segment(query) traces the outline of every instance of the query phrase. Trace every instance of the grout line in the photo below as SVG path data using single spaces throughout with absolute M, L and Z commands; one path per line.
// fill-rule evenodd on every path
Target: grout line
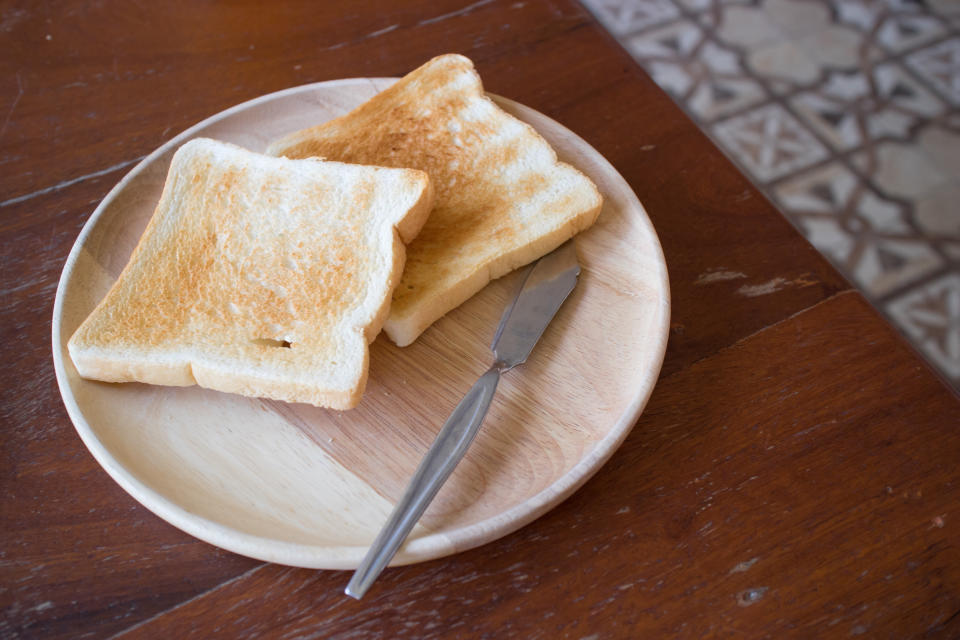
M 0 207 L 16 204 L 49 193 L 61 190 L 65 188 L 86 180 L 106 175 L 140 161 L 147 156 L 143 155 L 136 158 L 113 165 L 105 169 L 76 177 L 39 190 L 0 202 Z
M 263 563 L 214 586 L 170 607 L 128 627 L 110 636 L 108 640 L 113 640 L 133 631 L 198 599 L 202 598 L 211 593 L 249 576 L 272 563 L 263 562 Z

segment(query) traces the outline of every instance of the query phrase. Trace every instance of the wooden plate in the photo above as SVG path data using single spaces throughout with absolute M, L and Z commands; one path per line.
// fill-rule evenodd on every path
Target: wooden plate
M 82 440 L 105 470 L 138 501 L 168 522 L 209 543 L 255 558 L 303 567 L 355 569 L 450 410 L 492 361 L 488 347 L 502 311 L 516 285 L 516 273 L 500 279 L 435 324 L 414 345 L 400 350 L 381 335 L 372 345 L 369 384 L 359 408 L 345 412 L 247 398 L 200 389 L 92 382 L 79 378 L 66 350 L 67 340 L 119 275 L 155 207 L 173 151 L 190 138 L 204 135 L 259 151 L 278 136 L 340 115 L 391 84 L 394 79 L 350 79 L 303 86 L 261 97 L 227 110 L 180 134 L 141 162 L 113 188 L 84 227 L 65 265 L 54 306 L 53 343 L 56 372 L 64 402 Z M 608 459 L 638 418 L 658 376 L 667 339 L 669 311 L 668 279 L 659 243 L 641 204 L 617 171 L 583 140 L 544 115 L 511 101 L 495 97 L 504 108 L 535 127 L 565 159 L 595 180 L 607 201 L 596 225 L 576 239 L 584 274 L 527 363 L 505 375 L 477 440 L 392 563 L 403 564 L 436 558 L 495 540 L 535 519 L 576 490 Z

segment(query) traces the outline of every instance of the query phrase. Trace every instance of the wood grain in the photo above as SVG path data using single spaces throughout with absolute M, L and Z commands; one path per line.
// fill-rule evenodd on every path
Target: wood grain
M 593 480 L 560 507 L 515 534 L 484 547 L 433 563 L 388 569 L 364 602 L 344 601 L 339 593 L 349 574 L 266 566 L 122 637 L 205 636 L 215 629 L 230 637 L 297 637 L 444 638 L 456 633 L 471 637 L 801 637 L 954 637 L 960 628 L 960 549 L 953 523 L 960 515 L 954 495 L 960 446 L 960 409 L 954 396 L 914 362 L 908 349 L 857 293 L 837 296 L 660 382 L 656 395 L 627 442 Z M 210 611 L 243 610 L 243 621 L 209 616 Z M 815 363 L 805 356 L 811 349 L 822 355 Z
M 865 499 L 850 510 L 867 523 L 941 531 L 946 538 L 921 552 L 910 536 L 893 537 L 877 548 L 867 526 L 842 529 L 850 540 L 899 570 L 889 582 L 876 571 L 844 573 L 837 561 L 820 568 L 812 557 L 819 549 L 831 554 L 834 540 L 823 536 L 806 548 L 804 569 L 820 581 L 784 600 L 774 599 L 773 578 L 794 566 L 788 557 L 768 566 L 764 559 L 720 579 L 753 559 L 738 540 L 802 540 L 807 531 L 768 533 L 729 522 L 730 553 L 715 543 L 696 554 L 655 540 L 671 531 L 674 546 L 691 536 L 689 506 L 703 482 L 683 485 L 709 470 L 712 430 L 692 449 L 684 449 L 688 393 L 696 415 L 722 415 L 726 432 L 752 426 L 758 413 L 803 422 L 808 410 L 859 411 L 863 433 L 892 426 L 904 434 L 942 429 L 956 407 L 939 395 L 943 388 L 889 331 L 859 334 L 889 367 L 890 383 L 860 389 L 858 369 L 814 346 L 752 383 L 785 389 L 779 394 L 713 396 L 708 408 L 694 363 L 744 349 L 762 330 L 850 288 L 575 2 L 560 0 L 302 2 L 150 3 L 13 0 L 4 4 L 0 24 L 0 149 L 0 355 L 5 365 L 0 372 L 0 482 L 5 498 L 0 514 L 0 637 L 104 637 L 156 615 L 260 565 L 189 538 L 139 506 L 100 470 L 76 436 L 64 412 L 54 380 L 49 335 L 56 280 L 79 229 L 108 189 L 143 156 L 189 126 L 229 106 L 271 91 L 338 77 L 399 76 L 439 53 L 457 51 L 473 58 L 489 90 L 535 108 L 579 133 L 617 168 L 642 200 L 662 243 L 670 272 L 674 326 L 663 370 L 670 382 L 657 388 L 643 422 L 600 476 L 543 519 L 498 543 L 445 560 L 387 573 L 380 596 L 353 607 L 337 594 L 346 576 L 269 567 L 217 592 L 225 600 L 264 591 L 286 603 L 275 611 L 251 609 L 246 623 L 255 630 L 276 618 L 309 636 L 355 624 L 370 635 L 418 622 L 425 635 L 451 626 L 463 638 L 498 634 L 632 637 L 638 619 L 659 628 L 713 629 L 713 635 L 731 635 L 747 624 L 752 636 L 845 637 L 857 629 L 856 610 L 880 601 L 888 618 L 871 624 L 865 637 L 957 637 L 959 616 L 950 613 L 944 589 L 955 589 L 955 521 L 925 525 L 929 486 L 919 499 L 891 484 L 896 500 Z M 641 476 L 631 467 L 644 459 L 641 437 L 661 433 L 674 461 L 700 460 L 689 478 L 673 468 L 663 481 Z M 921 459 L 916 477 L 946 478 L 935 489 L 958 502 L 954 465 L 921 462 L 930 444 L 908 436 Z M 907 480 L 905 445 L 873 447 L 862 475 L 894 470 Z M 813 430 L 806 437 L 812 452 L 843 456 L 851 469 L 861 467 L 859 442 L 824 440 Z M 751 527 L 779 528 L 777 513 L 766 514 L 756 479 L 752 496 L 740 506 Z M 710 578 L 721 587 L 722 610 L 682 595 Z M 776 458 L 763 481 L 792 482 L 804 469 L 790 458 Z M 821 495 L 797 482 L 793 512 L 813 513 Z M 738 289 L 778 279 L 790 284 L 766 296 L 744 297 Z M 934 395 L 932 410 L 904 421 L 887 417 Z M 771 587 L 751 606 L 730 605 L 730 599 L 752 587 Z M 464 589 L 446 610 L 431 600 L 453 583 Z M 549 548 L 563 563 L 548 570 L 534 560 Z M 810 330 L 817 336 L 834 322 L 831 314 L 818 314 Z M 807 386 L 820 395 L 804 405 L 788 401 Z M 199 604 L 183 609 L 206 630 Z M 643 584 L 633 574 L 652 563 L 656 569 Z M 859 603 L 853 589 L 865 581 L 871 586 Z M 246 613 L 220 611 L 216 618 L 235 621 Z M 743 361 L 767 362 L 771 355 L 761 350 Z M 840 604 L 834 617 L 807 615 Z M 793 379 L 805 366 L 821 375 Z M 957 459 L 949 438 L 941 452 Z M 726 281 L 713 273 L 744 274 Z M 657 526 L 637 533 L 648 518 Z M 481 598 L 465 593 L 472 582 Z M 461 625 L 461 613 L 477 607 Z
M 79 379 L 66 350 L 66 341 L 118 277 L 159 199 L 172 153 L 189 137 L 210 137 L 260 150 L 277 137 L 340 116 L 391 84 L 392 80 L 355 79 L 320 83 L 271 95 L 211 118 L 178 137 L 139 164 L 102 203 L 81 235 L 65 268 L 54 311 L 54 360 L 68 410 L 90 451 L 122 486 L 154 512 L 204 540 L 256 558 L 315 568 L 355 568 L 451 410 L 493 358 L 487 346 L 520 274 L 499 280 L 430 327 L 416 343 L 400 350 L 381 337 L 371 348 L 369 381 L 360 406 L 345 412 L 254 400 L 196 389 L 107 384 Z M 610 165 L 575 134 L 533 110 L 497 97 L 505 108 L 535 127 L 555 148 L 559 156 L 592 178 L 606 199 L 597 224 L 575 239 L 582 270 L 579 284 L 541 340 L 531 361 L 503 379 L 479 437 L 395 559 L 400 564 L 432 558 L 488 542 L 530 521 L 570 494 L 600 467 L 626 435 L 649 396 L 663 357 L 669 322 L 669 294 L 664 261 L 650 222 L 630 189 Z
M 46 220 L 0 236 L 0 290 L 4 291 L 0 336 L 5 364 L 0 392 L 0 482 L 4 496 L 0 524 L 0 637 L 77 637 L 90 632 L 99 637 L 124 628 L 258 565 L 255 561 L 216 549 L 167 525 L 134 502 L 96 463 L 79 439 L 65 412 L 48 352 L 53 296 L 67 246 L 73 243 L 88 213 L 121 175 L 119 171 L 3 209 L 4 222 L 23 223 L 35 211 L 44 211 Z

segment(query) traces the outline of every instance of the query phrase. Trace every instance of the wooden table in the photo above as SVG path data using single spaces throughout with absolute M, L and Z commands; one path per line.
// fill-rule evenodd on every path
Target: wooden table
M 5 3 L 0 20 L 0 209 L 2 213 L 3 517 L 0 552 L 0 637 L 417 637 L 774 637 L 959 637 L 960 631 L 960 402 L 889 326 L 778 214 L 576 2 L 566 1 L 417 2 L 144 3 Z M 611 461 L 574 496 L 534 523 L 494 543 L 448 558 L 388 571 L 362 603 L 341 595 L 348 574 L 264 564 L 202 544 L 152 515 L 120 489 L 85 450 L 66 415 L 54 378 L 49 334 L 54 294 L 62 264 L 80 229 L 101 198 L 140 158 L 186 127 L 233 104 L 282 88 L 340 77 L 401 75 L 434 55 L 459 51 L 473 58 L 489 90 L 533 107 L 580 133 L 622 172 L 648 210 L 661 239 L 671 277 L 674 322 L 662 375 L 643 416 Z

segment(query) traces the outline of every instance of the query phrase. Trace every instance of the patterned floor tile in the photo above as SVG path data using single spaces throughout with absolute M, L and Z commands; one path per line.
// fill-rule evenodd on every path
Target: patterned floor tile
M 765 14 L 772 22 L 778 26 L 785 37 L 792 39 L 818 34 L 826 27 L 830 25 L 831 11 L 827 5 L 814 2 L 798 2 L 794 0 L 764 0 L 761 6 Z
M 937 166 L 939 170 L 951 176 L 955 182 L 960 183 L 960 128 L 949 129 L 942 126 L 931 126 L 924 129 L 917 138 L 919 146 L 933 161 Z M 956 215 L 960 219 L 960 212 Z
M 792 116 L 779 104 L 770 104 L 717 123 L 713 128 L 714 135 L 723 145 L 757 181 L 764 183 L 809 166 L 827 157 L 827 150 Z
M 747 78 L 715 78 L 713 81 L 702 83 L 690 97 L 688 104 L 691 111 L 706 121 L 712 120 L 756 103 L 764 98 L 764 92 L 758 83 Z
M 885 9 L 881 3 L 868 0 L 839 0 L 833 3 L 838 23 L 856 28 L 866 33 L 875 29 L 885 13 Z
M 878 193 L 864 184 L 858 176 L 840 163 L 834 162 L 778 183 L 774 190 L 774 198 L 788 217 L 801 229 L 812 244 L 853 280 L 854 284 L 869 296 L 878 298 L 897 290 L 942 267 L 945 262 L 928 242 L 914 237 L 905 206 Z
M 960 214 L 957 209 L 960 205 L 960 184 L 954 182 L 930 191 L 917 201 L 915 205 L 914 217 L 919 230 L 932 238 L 954 238 L 960 240 Z
M 949 178 L 926 153 L 916 145 L 909 143 L 884 142 L 867 151 L 860 152 L 852 157 L 854 164 L 866 174 L 885 193 L 890 196 L 908 199 L 914 199 L 922 197 L 949 181 Z
M 927 81 L 944 97 L 954 105 L 960 105 L 960 36 L 914 53 L 906 57 L 906 62 L 916 73 Z
M 863 286 L 866 292 L 876 297 L 882 297 L 906 285 L 919 282 L 921 278 L 932 273 L 944 265 L 944 261 L 928 242 L 918 239 L 875 239 L 864 241 L 862 254 L 852 272 L 855 281 Z
M 960 0 L 583 0 L 633 56 L 742 169 L 827 258 L 915 343 L 960 391 L 960 167 Z
M 820 73 L 820 65 L 793 41 L 787 40 L 756 48 L 749 52 L 746 57 L 749 68 L 755 73 L 766 80 L 776 80 L 786 83 L 787 88 L 784 92 L 794 89 L 798 86 L 808 86 L 818 80 Z
M 864 43 L 862 33 L 856 28 L 831 23 L 831 13 L 823 4 L 790 0 L 765 0 L 762 4 L 749 7 L 725 7 L 716 34 L 721 41 L 742 51 L 750 71 L 767 80 L 788 83 L 793 89 L 807 87 L 820 80 L 822 75 L 836 69 L 856 69 L 865 53 L 870 59 L 876 59 L 879 50 L 870 43 Z
M 952 261 L 956 262 L 960 262 L 960 241 L 955 243 L 945 243 L 941 246 L 944 252 Z
M 646 63 L 666 60 L 679 63 L 691 61 L 697 50 L 703 43 L 705 36 L 704 30 L 694 22 L 687 20 L 682 20 L 665 27 L 647 31 L 624 39 L 625 47 L 635 56 L 643 59 Z
M 843 72 L 832 72 L 817 90 L 802 92 L 791 99 L 791 105 L 806 123 L 810 125 L 836 149 L 842 151 L 851 150 L 871 140 L 895 138 L 905 140 L 921 125 L 946 111 L 946 105 L 897 63 L 878 64 L 869 75 L 859 71 Z
M 875 32 L 888 47 L 895 50 L 900 50 L 926 42 L 942 33 L 943 18 L 933 12 L 924 4 L 910 0 L 833 0 L 832 5 L 838 23 L 857 28 L 864 34 Z M 930 4 L 931 0 L 926 0 L 926 4 Z M 955 0 L 945 0 L 950 3 Z
M 833 162 L 818 169 L 800 174 L 782 182 L 774 189 L 774 193 L 782 207 L 791 215 L 824 214 L 835 217 L 838 213 L 851 208 L 851 199 L 859 183 L 858 177 L 840 163 Z
M 879 65 L 873 68 L 873 83 L 876 88 L 872 97 L 880 104 L 888 105 L 897 110 L 905 112 L 917 117 L 926 117 L 931 118 L 945 111 L 946 105 L 930 92 L 923 88 L 920 83 L 911 76 L 907 70 L 897 63 L 892 62 Z
M 824 70 L 833 69 L 856 68 L 861 61 L 861 49 L 864 45 L 862 38 L 856 31 L 838 25 L 827 25 L 816 32 L 808 34 L 795 40 L 799 47 Z
M 951 378 L 960 380 L 960 274 L 953 273 L 937 279 L 888 303 L 887 310 L 891 317 L 935 364 Z
M 711 10 L 719 6 L 732 5 L 743 5 L 754 4 L 757 0 L 677 0 L 679 5 L 691 12 L 699 12 Z
M 833 148 L 840 150 L 852 149 L 860 145 L 864 138 L 862 116 L 845 101 L 812 91 L 800 94 L 791 99 L 791 105 L 804 121 L 820 133 Z M 865 92 L 867 87 L 866 80 L 857 74 L 863 85 Z M 908 126 L 910 122 L 906 122 L 901 126 Z
M 660 28 L 645 31 L 626 39 L 625 45 L 634 56 L 643 58 L 655 81 L 703 121 L 710 121 L 757 103 L 766 97 L 759 83 L 745 75 L 737 55 L 708 38 L 701 26 L 689 20 L 682 20 Z
M 932 14 L 936 15 L 942 19 L 945 23 L 950 25 L 955 28 L 960 28 L 960 4 L 955 0 L 926 0 L 926 5 Z
M 895 53 L 905 51 L 929 43 L 945 34 L 946 30 L 939 19 L 929 15 L 896 15 L 888 17 L 879 28 L 876 40 L 886 51 Z
M 733 45 L 737 45 L 749 50 L 765 45 L 775 43 L 783 39 L 782 33 L 776 24 L 759 7 L 747 6 L 732 6 L 724 9 L 721 20 L 717 27 L 717 35 L 723 42 Z
M 615 35 L 625 35 L 652 25 L 661 24 L 679 17 L 680 12 L 676 5 L 669 0 L 583 0 L 585 4 L 603 25 Z

